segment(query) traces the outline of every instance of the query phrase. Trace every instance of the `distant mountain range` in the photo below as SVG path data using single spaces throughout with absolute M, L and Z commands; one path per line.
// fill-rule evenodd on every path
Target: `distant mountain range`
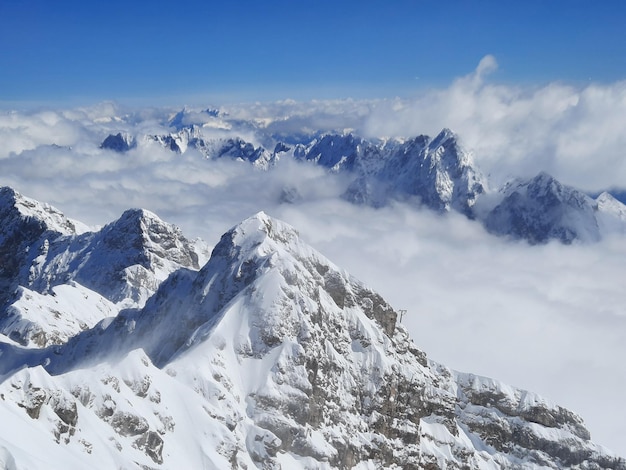
M 544 468 L 626 469 L 626 461 L 593 442 L 580 416 L 539 396 L 484 377 L 453 371 L 431 360 L 412 341 L 396 312 L 381 296 L 303 242 L 294 228 L 261 212 L 225 232 L 208 258 L 205 244 L 188 240 L 179 230 L 146 210 L 133 209 L 96 232 L 47 205 L 3 187 L 0 191 L 0 423 L 0 467 L 10 469 L 204 468 L 322 469 L 371 468 L 435 469 Z M 353 171 L 381 187 L 377 203 L 384 203 L 393 185 L 385 186 L 396 168 L 420 168 L 419 175 L 405 178 L 405 192 L 417 187 L 432 190 L 429 208 L 474 214 L 474 199 L 484 192 L 482 180 L 459 151 L 452 134 L 446 131 L 432 141 L 423 137 L 410 142 L 368 146 L 354 136 L 327 136 L 311 145 L 283 151 L 338 171 Z M 526 213 L 520 199 L 558 208 L 566 201 L 571 210 L 595 210 L 614 201 L 594 201 L 560 185 L 545 174 L 530 181 L 508 186 L 503 201 L 485 219 L 487 224 L 521 226 Z M 558 230 L 549 237 L 567 240 L 566 232 L 547 218 L 530 222 L 538 230 Z M 377 168 L 366 163 L 376 150 L 392 156 Z M 326 149 L 341 147 L 342 158 L 334 158 Z
M 344 174 L 352 180 L 343 198 L 353 203 L 381 207 L 393 201 L 403 201 L 440 212 L 456 211 L 480 222 L 493 234 L 540 244 L 557 239 L 564 243 L 597 241 L 611 233 L 626 234 L 626 206 L 606 191 L 594 198 L 581 191 L 565 185 L 543 172 L 528 180 L 514 180 L 497 190 L 492 189 L 488 180 L 475 165 L 471 154 L 462 148 L 456 135 L 446 128 L 434 138 L 422 135 L 409 139 L 368 140 L 349 133 L 313 133 L 310 137 L 299 135 L 277 141 L 272 135 L 265 137 L 272 150 L 260 145 L 256 146 L 240 137 L 206 137 L 204 128 L 197 125 L 183 126 L 181 114 L 171 120 L 177 122 L 176 130 L 166 134 L 134 136 L 122 133 L 109 135 L 101 144 L 102 148 L 124 153 L 139 144 L 155 142 L 172 151 L 182 154 L 193 148 L 208 159 L 228 158 L 250 163 L 260 170 L 271 171 L 276 162 L 286 158 L 321 166 L 330 172 Z M 296 202 L 301 199 L 297 187 L 285 188 L 283 202 Z M 211 116 L 218 120 L 219 113 L 215 112 Z

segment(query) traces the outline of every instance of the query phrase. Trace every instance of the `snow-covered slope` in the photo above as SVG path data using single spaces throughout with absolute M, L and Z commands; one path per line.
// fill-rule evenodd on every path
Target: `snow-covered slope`
M 56 239 L 65 236 L 75 236 L 88 230 L 86 227 L 65 217 L 62 213 L 50 206 L 23 196 L 8 187 L 1 187 L 0 192 L 0 306 L 4 305 L 10 298 L 14 289 L 19 285 L 24 285 L 31 276 L 31 263 L 40 258 L 37 249 L 46 250 L 50 239 Z
M 117 314 L 120 308 L 142 306 L 168 275 L 182 267 L 198 269 L 207 257 L 206 246 L 187 240 L 179 229 L 160 220 L 156 215 L 144 210 L 128 210 L 116 221 L 95 232 L 83 231 L 87 228 L 71 221 L 55 209 L 22 196 L 7 187 L 0 190 L 0 264 L 2 268 L 0 279 L 5 287 L 0 294 L 0 332 L 21 344 L 41 346 L 63 342 L 80 331 L 92 326 L 104 317 Z
M 28 350 L 0 342 L 4 378 L 0 386 L 0 415 L 4 425 L 28 434 L 38 452 L 29 452 L 20 433 L 0 434 L 0 450 L 20 468 L 330 468 L 599 468 L 626 469 L 626 462 L 591 442 L 580 417 L 532 393 L 515 389 L 494 380 L 454 372 L 431 361 L 413 343 L 394 310 L 383 298 L 305 244 L 293 228 L 260 212 L 227 232 L 213 250 L 210 260 L 199 272 L 183 268 L 170 276 L 140 310 L 127 310 L 74 337 L 64 345 L 41 350 Z
M 258 168 L 267 170 L 274 162 L 274 154 L 260 146 L 255 146 L 239 137 L 213 137 L 205 136 L 202 128 L 194 125 L 190 127 L 184 127 L 177 131 L 164 135 L 154 135 L 146 136 L 147 141 L 156 141 L 164 147 L 179 153 L 184 153 L 191 148 L 197 150 L 206 158 L 211 159 L 228 158 L 240 161 L 246 161 Z
M 232 159 L 250 162 L 259 168 L 267 170 L 280 158 L 289 158 L 314 163 L 337 173 L 341 172 L 350 175 L 353 181 L 345 195 L 346 199 L 357 203 L 377 206 L 385 204 L 391 200 L 414 198 L 426 207 L 443 212 L 454 209 L 472 217 L 472 208 L 477 198 L 486 190 L 486 181 L 474 164 L 471 155 L 460 147 L 457 136 L 446 128 L 433 140 L 423 135 L 407 141 L 370 141 L 351 134 L 326 133 L 308 142 L 291 146 L 278 141 L 271 152 L 260 146 L 255 146 L 238 137 L 226 138 L 208 138 L 201 127 L 194 125 L 163 135 L 151 135 L 144 138 L 154 141 L 175 152 L 184 153 L 190 148 L 198 149 L 205 157 L 212 159 L 227 157 Z M 110 135 L 107 140 L 118 142 L 118 136 Z
M 386 145 L 382 150 L 390 156 L 385 158 L 382 168 L 371 171 L 362 171 L 363 177 L 355 182 L 349 189 L 349 195 L 357 194 L 365 195 L 364 200 L 368 200 L 368 190 L 361 185 L 365 182 L 372 186 L 383 185 L 388 198 L 404 198 L 416 195 L 424 206 L 441 212 L 456 210 L 471 217 L 473 213 L 472 208 L 478 197 L 486 190 L 487 182 L 474 165 L 471 155 L 460 147 L 457 136 L 448 129 L 444 130 L 432 140 L 425 136 L 420 136 L 398 145 Z
M 486 228 L 493 233 L 527 240 L 532 243 L 544 243 L 551 239 L 556 239 L 569 244 L 575 240 L 590 242 L 600 240 L 601 234 L 596 217 L 598 205 L 592 198 L 577 190 L 562 184 L 543 171 L 531 180 L 513 182 L 503 188 L 503 200 L 486 216 L 485 223 Z
M 311 144 L 295 146 L 294 156 L 299 159 L 314 162 L 336 172 L 342 171 L 353 174 L 354 178 L 344 197 L 351 202 L 376 206 L 381 206 L 395 199 L 404 200 L 415 197 L 418 203 L 440 212 L 456 210 L 472 217 L 472 208 L 477 198 L 486 190 L 486 181 L 474 165 L 471 155 L 460 147 L 457 136 L 448 129 L 444 130 L 432 140 L 426 136 L 420 136 L 403 142 L 395 140 L 375 142 L 365 140 L 350 134 L 341 135 L 329 134 L 316 139 Z
M 597 216 L 600 229 L 602 234 L 618 233 L 623 235 L 626 234 L 626 205 L 625 205 L 607 192 L 602 192 L 596 199 L 598 210 Z
M 225 158 L 252 163 L 258 169 L 271 170 L 280 159 L 291 159 L 321 166 L 330 172 L 344 174 L 349 184 L 342 198 L 354 203 L 380 207 L 398 200 L 444 213 L 452 210 L 481 221 L 490 233 L 524 239 L 532 243 L 544 243 L 553 239 L 566 243 L 574 241 L 593 242 L 610 233 L 626 233 L 626 219 L 621 215 L 618 201 L 609 199 L 608 193 L 596 202 L 581 191 L 564 185 L 544 172 L 529 180 L 516 180 L 505 185 L 500 192 L 500 204 L 488 211 L 477 209 L 479 200 L 486 194 L 490 202 L 495 197 L 486 178 L 474 163 L 472 154 L 463 149 L 456 134 L 445 128 L 434 138 L 423 135 L 408 139 L 365 139 L 349 132 L 315 132 L 305 136 L 276 140 L 276 136 L 264 134 L 261 128 L 250 122 L 222 121 L 218 113 L 200 112 L 202 125 L 195 124 L 183 125 L 193 115 L 182 110 L 167 123 L 176 129 L 169 133 L 132 137 L 125 134 L 109 135 L 101 146 L 119 151 L 128 151 L 136 142 L 155 142 L 175 152 L 182 153 L 194 148 L 208 159 Z M 300 196 L 296 188 L 290 188 L 280 196 L 283 202 L 295 202 Z M 251 132 L 262 145 L 252 143 L 238 136 L 237 131 Z M 229 129 L 218 137 L 212 133 L 217 122 Z

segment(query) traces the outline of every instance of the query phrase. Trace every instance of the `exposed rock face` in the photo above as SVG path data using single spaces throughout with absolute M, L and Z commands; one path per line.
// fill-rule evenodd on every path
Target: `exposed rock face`
M 463 149 L 456 134 L 447 128 L 433 138 L 421 135 L 408 139 L 366 139 L 350 133 L 324 133 L 320 131 L 293 135 L 264 133 L 257 124 L 234 120 L 221 121 L 218 113 L 203 111 L 197 124 L 185 124 L 193 114 L 183 109 L 167 123 L 176 130 L 165 134 L 147 135 L 139 142 L 153 141 L 172 151 L 183 154 L 191 149 L 212 160 L 224 158 L 251 163 L 256 169 L 269 170 L 281 159 L 291 159 L 321 166 L 330 172 L 344 175 L 350 183 L 341 197 L 355 204 L 382 207 L 394 201 L 400 201 L 441 212 L 457 211 L 472 219 L 479 219 L 491 233 L 526 240 L 532 243 L 542 243 L 555 239 L 567 244 L 574 241 L 593 242 L 608 234 L 626 232 L 626 206 L 615 199 L 609 200 L 606 193 L 596 202 L 581 191 L 565 186 L 544 172 L 527 181 L 517 180 L 502 187 L 501 201 L 496 207 L 477 211 L 477 203 L 484 194 L 495 195 L 489 188 L 488 181 L 475 164 L 471 153 Z M 124 152 L 135 144 L 136 138 L 120 133 L 108 137 L 101 146 Z M 292 191 L 284 191 L 279 196 L 280 202 L 295 203 L 301 199 Z M 254 144 L 237 136 L 232 126 L 245 131 L 245 135 L 253 134 L 262 145 Z M 214 127 L 231 133 L 211 134 Z
M 151 431 L 147 431 L 140 436 L 133 444 L 137 449 L 144 451 L 156 464 L 163 464 L 163 459 L 162 455 L 164 442 L 158 433 Z
M 0 285 L 0 331 L 21 344 L 43 346 L 65 342 L 70 337 L 107 316 L 114 316 L 121 307 L 141 306 L 171 272 L 183 267 L 197 270 L 206 254 L 202 245 L 197 245 L 186 239 L 178 228 L 162 221 L 155 215 L 145 210 L 128 210 L 117 220 L 97 232 L 83 231 L 87 228 L 68 219 L 56 209 L 24 197 L 8 188 L 1 188 L 0 193 Z M 67 296 L 72 289 L 84 303 L 64 302 L 62 298 L 52 299 L 62 292 Z
M 168 456 L 177 449 L 177 439 L 193 429 L 203 430 L 208 441 L 185 457 L 189 463 L 210 453 L 215 468 L 279 468 L 409 468 L 599 468 L 626 469 L 626 462 L 593 444 L 579 416 L 538 396 L 483 377 L 457 373 L 430 361 L 412 342 L 393 309 L 381 297 L 302 242 L 294 229 L 260 212 L 225 234 L 216 246 L 209 262 L 199 271 L 182 271 L 166 280 L 141 311 L 124 312 L 112 321 L 80 334 L 54 351 L 41 351 L 31 358 L 56 375 L 51 377 L 43 369 L 28 378 L 29 388 L 24 388 L 26 371 L 18 372 L 0 391 L 25 408 L 30 419 L 41 419 L 50 405 L 61 424 L 55 428 L 70 444 L 81 438 L 96 453 L 95 439 L 82 430 L 81 420 L 99 419 L 111 429 L 114 445 L 138 450 L 154 465 L 168 466 Z M 88 388 L 80 384 L 79 369 L 108 357 L 114 365 L 123 357 L 120 366 L 100 368 Z M 180 393 L 187 397 L 184 410 L 172 405 Z M 51 396 L 63 397 L 63 406 L 55 406 Z M 196 417 L 190 425 L 188 415 Z
M 114 260 L 127 260 L 147 270 L 158 258 L 180 266 L 161 283 L 142 308 L 126 309 L 54 347 L 28 350 L 0 341 L 0 417 L 7 426 L 36 430 L 42 450 L 70 468 L 144 467 L 149 468 L 337 468 L 473 469 L 566 468 L 626 470 L 626 462 L 590 441 L 589 434 L 579 416 L 534 394 L 482 377 L 459 373 L 431 361 L 412 342 L 393 308 L 377 294 L 305 244 L 293 228 L 260 212 L 224 234 L 208 261 L 199 271 L 180 267 L 185 263 L 197 263 L 180 234 L 146 211 L 131 210 L 97 233 L 59 234 L 60 240 L 73 240 L 60 259 L 71 260 L 74 283 L 83 276 L 104 292 L 113 278 L 88 271 L 98 258 L 110 261 L 100 269 L 105 274 Z M 51 285 L 64 277 L 66 264 L 45 261 L 39 277 Z M 20 445 L 10 436 L 2 436 L 9 449 L 0 456 L 10 463 Z M 31 468 L 46 468 L 50 463 L 28 462 Z M 97 237 L 99 243 L 81 245 L 81 241 Z M 120 290 L 130 297 L 133 290 Z
M 177 153 L 184 153 L 191 149 L 198 150 L 206 159 L 214 159 L 227 158 L 252 163 L 256 168 L 267 169 L 275 162 L 276 154 L 271 152 L 260 146 L 256 147 L 251 143 L 238 137 L 226 138 L 205 137 L 202 128 L 194 125 L 187 127 L 182 127 L 178 131 L 163 135 L 152 135 L 145 137 L 149 140 L 157 142 L 164 147 Z
M 575 240 L 588 241 L 596 241 L 600 239 L 600 233 L 596 216 L 598 209 L 597 203 L 584 193 L 563 185 L 546 173 L 541 173 L 531 180 L 514 182 L 503 188 L 504 199 L 486 216 L 485 225 L 488 230 L 494 233 L 527 240 L 532 243 L 544 243 L 551 239 L 557 239 L 564 243 L 571 243 Z
M 111 134 L 107 136 L 100 146 L 100 148 L 107 149 L 122 153 L 126 152 L 136 147 L 136 143 L 135 138 L 128 134 L 119 132 L 121 133 L 114 134 L 116 135 Z
M 0 307 L 4 308 L 6 304 L 12 297 L 17 286 L 27 283 L 28 279 L 37 275 L 36 264 L 41 257 L 45 257 L 49 249 L 50 243 L 64 236 L 76 235 L 84 228 L 64 216 L 61 212 L 50 206 L 25 197 L 7 187 L 1 187 L 0 192 Z
M 327 134 L 313 141 L 313 142 L 307 146 L 301 145 L 297 146 L 294 152 L 294 157 L 304 160 L 313 162 L 319 165 L 334 171 L 353 171 L 364 146 L 370 146 L 371 144 L 351 134 L 344 135 L 332 134 Z
M 427 207 L 441 212 L 456 210 L 473 217 L 472 208 L 476 200 L 485 190 L 486 182 L 474 165 L 470 154 L 460 148 L 457 136 L 445 128 L 433 141 L 425 135 L 406 141 L 370 142 L 350 134 L 342 135 L 329 134 L 317 139 L 308 146 L 300 145 L 295 148 L 294 157 L 304 160 L 311 161 L 337 172 L 342 171 L 353 172 L 356 177 L 343 197 L 354 203 L 382 206 L 392 199 L 416 198 Z
M 0 192 L 0 281 L 5 285 L 9 285 L 15 280 L 19 280 L 25 259 L 32 256 L 31 251 L 45 252 L 48 248 L 50 241 L 64 235 L 75 235 L 79 232 L 74 222 L 64 216 L 61 212 L 50 206 L 25 197 L 10 188 L 2 187 Z M 5 295 L 6 289 L 2 289 L 0 296 Z

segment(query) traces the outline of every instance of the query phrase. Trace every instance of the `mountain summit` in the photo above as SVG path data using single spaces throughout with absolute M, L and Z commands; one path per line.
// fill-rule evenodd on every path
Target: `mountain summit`
M 182 111 L 173 132 L 133 137 L 126 134 L 109 135 L 100 147 L 123 152 L 130 151 L 136 141 L 142 145 L 154 142 L 176 153 L 185 153 L 192 148 L 208 160 L 227 159 L 252 164 L 257 170 L 272 171 L 282 158 L 322 167 L 332 174 L 342 174 L 348 185 L 341 196 L 352 203 L 380 207 L 399 201 L 441 213 L 455 211 L 480 222 L 493 234 L 524 240 L 532 244 L 548 242 L 555 239 L 566 244 L 577 242 L 595 242 L 610 234 L 626 232 L 626 207 L 618 201 L 595 201 L 581 191 L 563 184 L 544 172 L 528 180 L 514 179 L 496 192 L 491 189 L 488 180 L 475 163 L 472 153 L 464 149 L 458 135 L 446 128 L 433 138 L 422 134 L 408 139 L 365 139 L 348 131 L 338 132 L 314 132 L 301 135 L 266 134 L 257 123 L 233 121 L 221 122 L 220 132 L 215 133 L 218 116 L 202 112 L 198 123 L 182 125 L 193 115 Z M 303 199 L 295 187 L 284 188 L 280 196 L 280 202 L 297 203 Z M 262 145 L 249 142 L 251 138 Z M 238 131 L 247 138 L 239 137 Z
M 491 232 L 525 239 L 533 243 L 542 243 L 554 238 L 564 243 L 571 243 L 575 240 L 588 241 L 598 241 L 601 236 L 597 220 L 598 204 L 589 196 L 573 188 L 564 185 L 545 172 L 541 172 L 535 177 L 527 181 L 518 180 L 508 184 L 502 191 L 504 197 L 501 203 L 492 210 L 485 219 L 485 226 Z
M 379 295 L 303 242 L 293 227 L 260 212 L 225 233 L 200 271 L 182 267 L 171 274 L 141 308 L 127 309 L 76 335 L 64 344 L 42 349 L 25 349 L 9 342 L 0 342 L 3 365 L 0 387 L 0 414 L 4 427 L 29 432 L 32 446 L 25 447 L 19 432 L 0 437 L 0 457 L 27 468 L 328 468 L 460 468 L 563 468 L 626 469 L 626 462 L 590 441 L 590 436 L 579 416 L 530 392 L 519 390 L 491 379 L 455 372 L 429 360 L 409 337 L 395 310 Z M 152 217 L 135 210 L 109 226 L 110 235 L 123 232 Z M 154 240 L 154 224 L 146 224 L 147 238 Z M 119 244 L 102 245 L 115 253 Z M 101 255 L 102 263 L 118 258 Z
M 3 288 L 0 292 L 0 332 L 22 345 L 43 346 L 62 343 L 78 332 L 92 326 L 106 316 L 114 316 L 122 308 L 142 306 L 168 275 L 182 267 L 198 270 L 208 254 L 205 246 L 187 240 L 179 229 L 162 221 L 153 213 L 141 209 L 128 210 L 117 220 L 97 231 L 91 231 L 84 225 L 69 219 L 56 209 L 23 196 L 9 188 L 0 188 L 0 282 Z M 60 321 L 50 321 L 54 317 Z

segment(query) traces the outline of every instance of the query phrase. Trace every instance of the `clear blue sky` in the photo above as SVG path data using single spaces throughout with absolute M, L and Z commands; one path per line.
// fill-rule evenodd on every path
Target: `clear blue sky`
M 542 83 L 555 80 L 577 83 L 589 81 L 610 82 L 626 78 L 626 2 L 615 0 L 593 1 L 433 1 L 247 1 L 149 1 L 0 0 L 0 103 L 29 101 L 68 102 L 93 102 L 107 99 L 157 101 L 221 96 L 225 100 L 269 100 L 283 98 L 384 97 L 403 96 L 424 87 L 444 86 L 456 77 L 470 73 L 485 54 L 494 54 L 500 66 L 493 79 L 501 82 Z

